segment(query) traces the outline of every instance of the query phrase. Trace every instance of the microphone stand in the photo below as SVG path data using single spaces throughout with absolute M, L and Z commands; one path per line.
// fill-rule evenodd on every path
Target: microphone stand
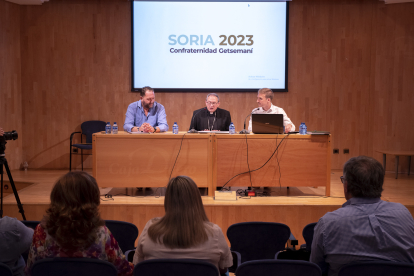
M 244 121 L 244 129 L 239 132 L 239 134 L 248 134 L 251 133 L 247 130 L 246 129 L 246 121 L 247 117 L 251 116 L 254 112 L 255 112 L 260 108 L 256 108 L 247 116 L 246 117 Z
M 192 124 L 193 128 L 188 131 L 188 133 L 198 133 L 198 131 L 194 129 L 194 125 L 193 122 L 194 124 L 194 119 L 197 114 L 206 109 L 206 108 L 207 107 L 203 108 L 197 112 L 197 113 L 193 115 L 191 122 L 191 123 L 190 127 Z

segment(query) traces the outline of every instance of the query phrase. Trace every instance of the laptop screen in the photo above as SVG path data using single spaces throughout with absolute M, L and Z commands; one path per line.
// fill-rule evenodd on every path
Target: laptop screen
M 252 132 L 256 134 L 283 134 L 284 132 L 283 119 L 283 114 L 252 114 Z

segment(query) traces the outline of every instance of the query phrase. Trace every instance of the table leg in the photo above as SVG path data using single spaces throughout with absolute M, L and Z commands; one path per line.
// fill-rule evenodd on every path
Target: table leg
M 384 173 L 386 170 L 386 155 L 387 154 L 383 153 L 383 163 Z
M 408 175 L 410 175 L 411 160 L 411 156 L 408 156 Z
M 396 177 L 394 178 L 398 179 L 398 169 L 399 161 L 399 157 L 397 154 L 396 158 L 395 169 L 396 173 Z

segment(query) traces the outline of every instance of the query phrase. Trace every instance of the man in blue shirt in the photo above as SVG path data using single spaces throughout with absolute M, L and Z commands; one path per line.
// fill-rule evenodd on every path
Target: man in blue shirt
M 162 132 L 168 131 L 168 127 L 165 110 L 164 106 L 159 103 L 155 102 L 155 95 L 154 91 L 151 87 L 147 86 L 141 89 L 141 96 L 139 101 L 131 103 L 128 107 L 126 114 L 126 117 L 124 125 L 124 130 L 130 132 L 145 132 L 149 133 Z
M 383 190 L 384 170 L 381 164 L 375 159 L 364 156 L 352 158 L 345 163 L 341 180 L 343 184 L 344 194 L 347 201 L 342 207 L 335 211 L 329 212 L 322 217 L 315 226 L 310 261 L 319 265 L 323 271 L 329 275 L 336 275 L 345 264 L 358 261 L 388 261 L 414 263 L 414 220 L 408 209 L 401 204 L 383 201 L 380 198 Z

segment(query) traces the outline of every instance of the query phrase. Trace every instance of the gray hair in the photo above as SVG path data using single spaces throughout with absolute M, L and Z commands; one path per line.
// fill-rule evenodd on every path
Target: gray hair
M 360 156 L 349 159 L 345 164 L 343 170 L 343 174 L 347 184 L 347 189 L 350 194 L 354 197 L 371 198 L 380 198 L 383 190 L 382 186 L 383 186 L 385 172 L 383 166 L 378 161 L 373 158 L 365 156 Z
M 207 101 L 209 96 L 215 96 L 217 98 L 218 102 L 220 102 L 218 94 L 214 93 L 209 93 L 206 98 L 206 102 Z

